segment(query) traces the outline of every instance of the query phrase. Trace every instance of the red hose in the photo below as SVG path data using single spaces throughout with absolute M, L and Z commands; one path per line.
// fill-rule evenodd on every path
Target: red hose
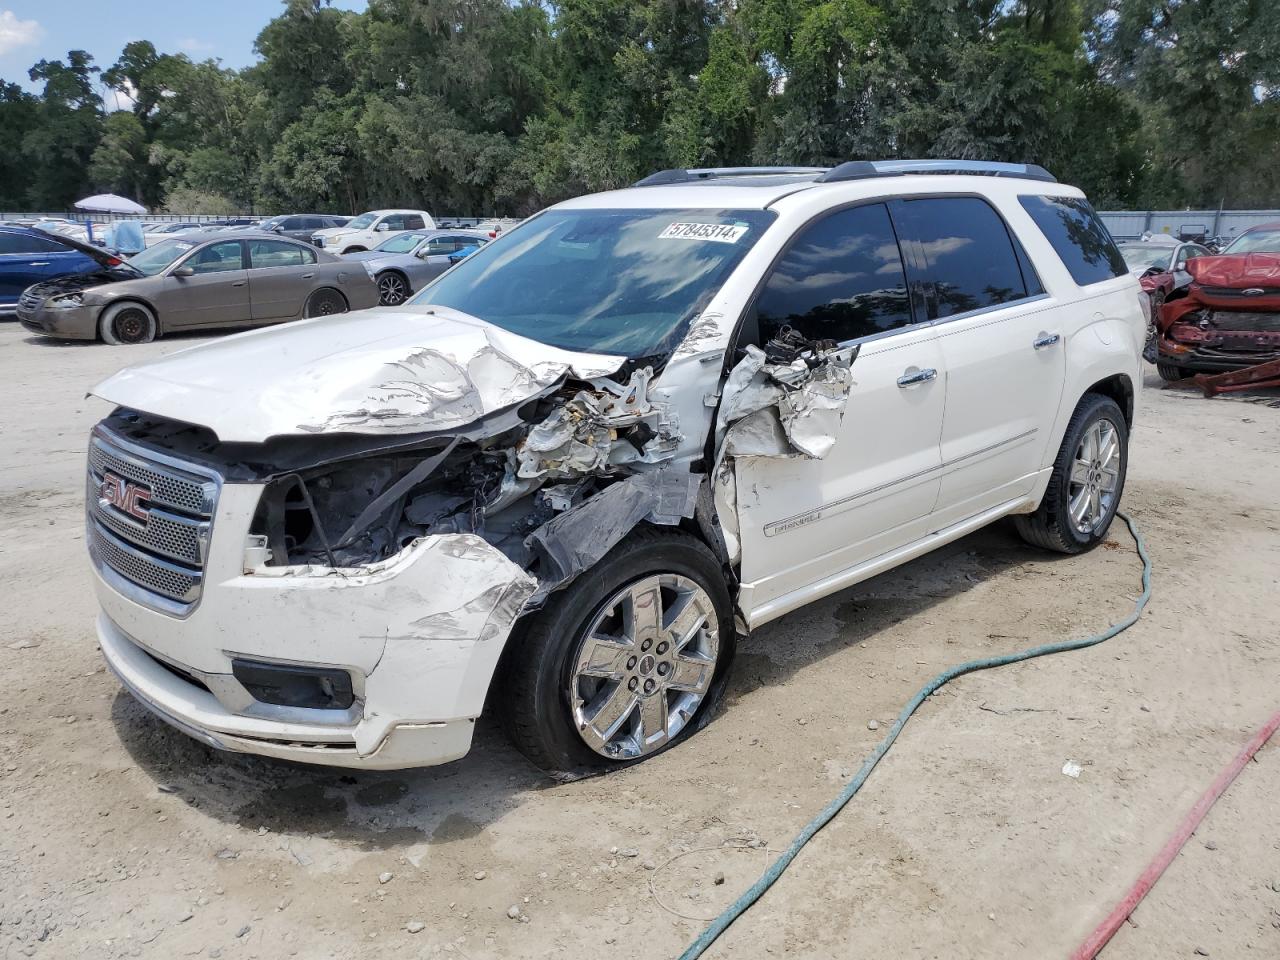
M 1216 801 L 1249 761 L 1280 727 L 1280 711 L 1277 711 L 1227 767 L 1221 772 L 1180 823 L 1178 828 L 1125 896 L 1079 948 L 1071 954 L 1071 960 L 1093 960 L 1144 898 L 1190 837 Z

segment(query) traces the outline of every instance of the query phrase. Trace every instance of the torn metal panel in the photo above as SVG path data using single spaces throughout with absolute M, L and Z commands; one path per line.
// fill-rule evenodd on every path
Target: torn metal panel
M 652 463 L 668 458 L 678 445 L 680 438 L 675 420 L 664 405 L 650 401 L 647 388 L 653 375 L 651 368 L 642 368 L 624 385 L 605 378 L 591 380 L 592 390 L 581 390 L 531 429 L 519 449 L 517 476 L 526 479 L 541 477 L 565 479 L 604 471 L 608 468 L 636 462 Z
M 672 526 L 694 514 L 702 475 L 685 472 L 677 466 L 639 473 L 614 483 L 576 507 L 553 518 L 531 533 L 526 541 L 539 557 L 538 573 L 540 585 L 532 600 L 536 603 L 597 563 L 634 528 L 643 521 Z
M 673 361 L 687 357 L 696 356 L 715 351 L 723 353 L 731 327 L 726 329 L 724 313 L 709 311 L 700 315 L 692 324 L 671 357 Z
M 569 377 L 586 380 L 612 375 L 622 366 L 625 358 L 563 350 L 509 332 L 457 311 L 436 307 L 421 310 L 377 309 L 272 327 L 226 338 L 123 370 L 95 386 L 91 393 L 111 402 L 162 417 L 206 426 L 223 442 L 259 443 L 275 437 L 316 433 L 407 434 L 453 430 L 499 410 L 521 404 Z
M 731 370 L 722 393 L 720 420 L 724 433 L 719 458 L 741 456 L 802 456 L 822 460 L 835 444 L 853 382 L 850 366 L 857 353 L 827 352 L 809 359 L 801 357 L 786 363 L 771 363 L 761 348 L 749 344 L 744 358 Z

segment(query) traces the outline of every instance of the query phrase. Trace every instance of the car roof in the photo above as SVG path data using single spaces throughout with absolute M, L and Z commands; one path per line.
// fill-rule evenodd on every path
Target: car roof
M 1257 231 L 1267 231 L 1280 230 L 1280 221 L 1272 222 L 1254 225 L 1246 229 L 1242 234 Z
M 740 167 L 673 169 L 659 171 L 626 188 L 571 200 L 559 205 L 563 209 L 617 207 L 636 209 L 686 208 L 719 209 L 767 209 L 786 197 L 802 194 L 820 202 L 824 195 L 843 200 L 920 194 L 930 192 L 988 195 L 1028 193 L 1083 198 L 1081 190 L 1060 183 L 1047 170 L 1034 164 L 931 158 L 927 159 L 853 160 L 830 167 Z
M 1075 187 L 1039 179 L 999 178 L 978 174 L 915 173 L 860 179 L 819 182 L 820 173 L 806 172 L 794 174 L 728 176 L 711 179 L 630 187 L 576 198 L 558 204 L 554 209 L 586 209 L 615 207 L 633 209 L 695 208 L 700 209 L 767 209 L 785 198 L 795 195 L 826 192 L 844 199 L 868 198 L 933 192 L 989 194 L 1002 191 L 1082 198 L 1084 194 Z

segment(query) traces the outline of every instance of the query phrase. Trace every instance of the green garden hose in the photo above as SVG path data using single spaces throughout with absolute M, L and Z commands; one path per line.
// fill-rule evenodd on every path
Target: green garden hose
M 808 842 L 829 823 L 863 786 L 876 766 L 894 743 L 907 722 L 927 697 L 955 678 L 971 673 L 1016 663 L 1047 655 L 1086 648 L 1111 639 L 1137 622 L 1151 595 L 1151 562 L 1144 542 L 1134 522 L 1127 514 L 1118 513 L 1127 525 L 1143 563 L 1141 579 L 1143 590 L 1127 616 L 1102 632 L 1085 638 L 1041 645 L 1019 652 L 967 661 L 948 668 L 925 684 L 905 706 L 885 737 L 865 760 L 857 773 L 838 795 L 807 824 L 755 883 L 720 914 L 681 955 L 680 960 L 693 960 L 703 954 L 727 928 L 763 895 L 778 879 Z

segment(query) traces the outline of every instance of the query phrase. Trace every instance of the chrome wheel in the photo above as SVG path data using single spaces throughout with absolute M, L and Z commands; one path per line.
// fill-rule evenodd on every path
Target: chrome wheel
M 612 759 L 631 759 L 653 753 L 679 734 L 695 713 L 711 686 L 719 650 L 719 625 L 712 599 L 695 581 L 675 573 L 646 577 L 620 590 L 604 604 L 589 624 L 572 665 L 570 695 L 575 726 L 584 742 L 597 753 Z
M 1110 420 L 1102 418 L 1088 427 L 1076 449 L 1070 472 L 1068 494 L 1068 509 L 1072 524 L 1080 534 L 1090 535 L 1104 526 L 1110 519 L 1115 506 L 1123 455 L 1117 429 Z
M 384 305 L 398 305 L 404 302 L 408 295 L 408 291 L 405 282 L 399 275 L 392 273 L 381 275 L 378 280 L 378 286 L 380 297 L 380 302 Z

